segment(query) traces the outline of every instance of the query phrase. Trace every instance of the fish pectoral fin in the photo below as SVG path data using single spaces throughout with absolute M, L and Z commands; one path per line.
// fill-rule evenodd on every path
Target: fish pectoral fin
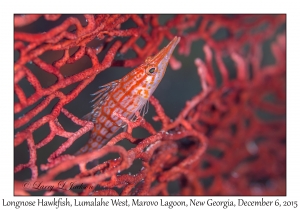
M 132 122 L 135 122 L 136 121 L 138 117 L 137 117 L 136 113 L 134 113 L 130 115 L 127 119 Z M 128 127 L 128 124 L 124 122 L 119 126 L 123 128 L 123 131 L 126 131 Z M 145 114 L 145 110 L 143 113 Z M 147 107 L 147 105 L 144 106 Z M 141 112 L 141 110 L 138 111 Z M 142 109 L 144 109 L 143 107 Z
M 149 105 L 149 100 L 147 100 L 145 104 L 143 104 L 139 110 L 141 117 L 143 117 L 148 113 Z

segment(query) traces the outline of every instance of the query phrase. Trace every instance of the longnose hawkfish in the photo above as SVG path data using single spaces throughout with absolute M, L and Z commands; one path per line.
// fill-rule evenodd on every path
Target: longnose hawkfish
M 172 41 L 157 54 L 153 57 L 147 57 L 144 63 L 139 66 L 120 79 L 109 83 L 103 86 L 100 86 L 100 90 L 92 95 L 96 95 L 92 102 L 94 102 L 92 112 L 86 115 L 84 119 L 94 122 L 94 127 L 91 133 L 88 143 L 78 151 L 75 155 L 98 149 L 104 146 L 110 139 L 125 123 L 115 114 L 116 112 L 133 121 L 136 112 L 140 111 L 143 116 L 146 113 L 145 108 L 148 104 L 149 99 L 161 81 L 165 73 L 167 65 L 174 50 L 180 39 L 180 37 L 174 37 Z

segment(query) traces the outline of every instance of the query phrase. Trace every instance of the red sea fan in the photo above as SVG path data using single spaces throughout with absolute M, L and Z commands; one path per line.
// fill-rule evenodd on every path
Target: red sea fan
M 171 194 L 186 195 L 286 195 L 286 111 L 285 76 L 286 72 L 285 15 L 82 15 L 16 15 L 14 19 L 15 31 L 14 37 L 15 61 L 14 69 L 15 113 L 14 125 L 15 129 L 15 195 L 37 194 L 42 195 L 64 194 L 69 195 L 167 195 Z M 135 122 L 129 122 L 126 130 L 118 134 L 105 146 L 99 150 L 75 157 L 74 152 L 87 141 L 88 133 L 93 128 L 93 123 L 79 119 L 89 111 L 90 94 L 96 91 L 97 87 L 120 77 L 144 61 L 147 56 L 155 54 L 174 36 L 180 36 L 181 40 L 175 54 L 170 61 L 170 66 L 180 71 L 167 70 L 166 76 L 150 101 L 152 105 L 145 119 L 139 116 Z M 95 167 L 89 163 L 98 158 L 100 163 Z M 191 57 L 197 55 L 195 61 Z

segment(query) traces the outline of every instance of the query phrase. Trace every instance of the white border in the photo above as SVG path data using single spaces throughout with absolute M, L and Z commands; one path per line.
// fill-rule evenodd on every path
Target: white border
M 121 13 L 168 13 L 172 14 L 177 13 L 287 13 L 287 97 L 287 189 L 287 197 L 264 197 L 265 199 L 274 201 L 278 198 L 281 202 L 285 200 L 298 201 L 299 206 L 299 171 L 299 124 L 297 123 L 300 118 L 299 113 L 300 106 L 299 101 L 299 51 L 299 12 L 295 9 L 299 7 L 294 2 L 273 0 L 264 1 L 258 0 L 246 1 L 193 1 L 189 0 L 181 1 L 160 1 L 156 0 L 146 1 L 123 1 L 119 0 L 109 1 L 59 1 L 55 0 L 47 1 L 36 1 L 29 0 L 25 1 L 1 1 L 0 5 L 1 15 L 0 49 L 2 65 L 0 80 L 1 102 L 0 111 L 1 147 L 0 158 L 1 164 L 0 201 L 2 206 L 2 199 L 9 200 L 35 200 L 39 198 L 35 197 L 13 197 L 13 134 L 13 46 L 13 13 Z M 161 198 L 165 200 L 189 200 L 189 197 L 143 197 L 140 199 L 157 200 Z M 261 197 L 212 197 L 218 200 L 236 200 L 241 198 L 251 200 L 259 200 Z M 210 197 L 196 198 L 207 201 Z M 89 199 L 85 197 L 77 199 L 84 200 Z M 53 198 L 43 198 L 45 199 L 53 200 Z M 254 208 L 266 208 L 264 207 L 251 207 Z M 131 207 L 136 210 L 139 207 Z M 202 207 L 190 207 L 193 209 Z M 132 197 L 127 197 L 127 199 L 132 199 Z M 216 209 L 221 207 L 211 207 Z M 145 208 L 154 208 L 152 207 L 142 207 Z

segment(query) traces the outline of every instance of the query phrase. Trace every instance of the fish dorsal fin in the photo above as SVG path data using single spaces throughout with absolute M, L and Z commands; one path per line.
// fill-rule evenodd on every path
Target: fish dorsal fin
M 92 105 L 93 109 L 92 112 L 89 113 L 85 115 L 82 119 L 90 121 L 94 121 L 95 117 L 96 117 L 95 114 L 97 112 L 107 99 L 109 95 L 110 91 L 111 93 L 119 83 L 119 80 L 115 80 L 102 86 L 100 86 L 98 91 L 90 95 L 95 96 L 95 98 L 90 102 L 95 104 Z

